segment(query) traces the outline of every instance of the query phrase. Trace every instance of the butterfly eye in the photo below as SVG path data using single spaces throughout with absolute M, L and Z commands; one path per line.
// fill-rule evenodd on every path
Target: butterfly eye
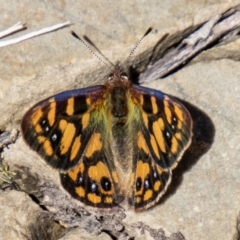
M 112 72 L 110 75 L 109 73 L 108 79 L 109 79 L 113 78 L 114 74 Z
M 128 77 L 126 73 L 125 72 L 121 74 L 121 77 L 125 79 L 128 79 Z

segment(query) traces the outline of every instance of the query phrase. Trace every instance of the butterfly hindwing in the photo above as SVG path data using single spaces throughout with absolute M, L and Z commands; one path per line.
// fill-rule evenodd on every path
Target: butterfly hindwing
M 130 185 L 132 186 L 128 201 L 131 206 L 137 211 L 141 211 L 151 206 L 158 201 L 160 197 L 164 194 L 168 186 L 171 181 L 171 177 L 172 173 L 170 169 L 162 169 L 155 161 L 151 155 L 151 153 L 147 145 L 146 141 L 141 132 L 139 132 L 137 138 L 137 144 L 135 149 L 135 153 L 133 157 L 133 166 Z
M 33 107 L 24 115 L 21 126 L 24 138 L 28 145 L 40 155 L 49 164 L 53 167 L 65 171 L 77 164 L 94 130 L 95 121 L 94 120 L 94 114 L 104 101 L 105 87 L 103 86 L 96 86 L 83 89 L 69 91 L 61 93 L 46 99 L 40 102 Z
M 134 148 L 133 164 L 131 180 L 132 192 L 129 197 L 129 202 L 136 210 L 140 210 L 149 207 L 159 200 L 159 199 L 165 192 L 171 180 L 171 170 L 176 167 L 184 152 L 191 142 L 191 134 L 192 122 L 190 114 L 184 106 L 177 100 L 167 95 L 155 90 L 135 85 L 134 84 L 130 90 L 133 102 L 135 105 L 135 111 L 138 116 L 139 122 L 137 137 L 137 142 Z
M 106 145 L 103 140 L 101 136 L 104 136 L 100 130 L 99 132 L 95 131 L 92 135 L 84 154 L 81 159 L 78 165 L 71 170 L 64 174 L 60 174 L 61 182 L 63 187 L 75 198 L 79 200 L 86 205 L 89 206 L 101 208 L 111 208 L 115 206 L 122 201 L 122 196 L 119 187 L 119 183 L 118 176 L 115 169 L 113 162 L 110 160 L 114 158 L 111 151 L 106 151 Z

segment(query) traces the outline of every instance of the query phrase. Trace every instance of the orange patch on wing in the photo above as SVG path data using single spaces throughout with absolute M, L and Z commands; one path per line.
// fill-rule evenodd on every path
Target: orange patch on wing
M 149 150 L 145 139 L 142 133 L 142 132 L 139 131 L 138 134 L 137 142 L 139 149 L 141 149 L 147 154 L 149 154 Z
M 64 132 L 66 127 L 68 123 L 66 120 L 62 119 L 61 121 L 60 119 L 59 126 L 59 127 L 62 133 Z
M 77 187 L 75 188 L 75 192 L 76 192 L 78 196 L 83 197 L 85 196 L 85 189 L 82 187 Z
M 156 102 L 156 98 L 152 96 L 151 97 L 151 105 L 152 103 L 153 114 L 159 113 L 158 112 L 158 107 Z
M 178 142 L 176 138 L 174 137 L 173 136 L 171 143 L 171 152 L 174 154 L 178 153 L 177 152 L 178 146 Z
M 56 113 L 56 103 L 55 101 L 51 101 L 50 99 L 50 104 L 49 111 L 47 116 L 50 127 L 51 125 L 52 127 L 55 121 Z
M 81 161 L 80 164 L 79 164 L 74 168 L 68 172 L 69 177 L 75 182 L 76 182 L 78 178 L 78 174 L 81 173 L 83 173 L 85 168 L 84 165 L 83 161 L 82 163 Z
M 169 106 L 168 102 L 165 100 L 164 101 L 164 110 L 168 123 L 171 124 L 172 122 L 172 114 L 170 109 Z
M 44 142 L 43 146 L 44 150 L 44 152 L 47 154 L 45 155 L 51 156 L 53 154 L 53 150 L 50 142 L 47 138 Z
M 142 117 L 146 128 L 148 128 L 148 117 L 146 113 L 144 112 L 142 112 Z
M 38 133 L 42 132 L 43 130 L 41 126 L 39 125 L 41 124 L 37 124 L 35 127 L 35 131 Z
M 104 200 L 105 203 L 110 204 L 114 201 L 113 200 L 112 197 L 106 197 Z
M 73 115 L 74 111 L 74 98 L 72 97 L 68 99 L 67 108 L 66 107 L 66 112 L 69 116 L 72 115 Z
M 156 181 L 154 185 L 154 191 L 158 192 L 160 188 L 161 184 L 161 182 L 160 181 Z
M 100 160 L 96 165 L 92 166 L 89 167 L 88 174 L 91 179 L 91 180 L 99 182 L 100 181 L 102 177 L 109 177 L 109 174 L 107 166 L 102 162 Z
M 88 200 L 94 204 L 99 204 L 101 201 L 101 197 L 93 193 L 88 193 L 87 196 Z
M 101 139 L 101 137 L 100 133 L 93 133 L 92 137 L 91 138 L 89 143 L 88 144 L 85 154 L 85 156 L 89 158 L 90 157 L 92 156 L 94 152 L 99 151 L 102 149 L 102 143 L 100 137 Z
M 143 95 L 140 95 L 140 103 L 142 106 L 144 102 Z
M 76 137 L 73 143 L 71 151 L 70 160 L 71 161 L 77 156 L 77 152 L 78 153 L 81 146 L 81 139 L 79 135 L 78 137 Z
M 159 118 L 157 121 L 160 128 L 160 130 L 162 130 L 163 131 L 165 127 L 165 126 L 164 122 L 162 118 Z
M 163 172 L 163 170 L 159 167 L 157 167 L 157 171 L 160 176 Z
M 82 130 L 83 130 L 88 126 L 90 118 L 90 114 L 89 113 L 85 113 L 84 115 L 83 113 L 82 120 Z
M 66 127 L 63 133 L 62 140 L 61 138 L 60 151 L 61 155 L 63 155 L 67 153 L 70 147 L 75 135 L 76 129 L 74 124 L 72 123 L 68 123 L 66 126 Z
M 91 104 L 91 99 L 90 98 L 86 98 L 86 102 L 88 106 L 89 105 Z
M 174 136 L 179 140 L 183 139 L 182 138 L 182 135 L 180 133 L 176 133 Z
M 158 119 L 158 121 L 153 122 L 152 128 L 153 126 L 153 132 L 156 139 L 157 143 L 159 147 L 162 152 L 166 153 L 166 149 L 165 142 L 162 130 L 161 131 L 159 121 L 163 119 Z
M 158 159 L 160 158 L 160 156 L 158 146 L 156 141 L 153 135 L 151 133 L 150 137 L 150 140 L 152 148 L 154 152 Z
M 184 119 L 182 110 L 180 108 L 178 105 L 174 105 L 174 110 L 178 118 L 182 123 Z
M 161 175 L 163 171 L 160 167 L 157 167 L 157 172 Z
M 149 189 L 145 192 L 144 197 L 144 201 L 147 201 L 152 198 L 153 194 L 153 191 Z
M 32 122 L 34 126 L 38 123 L 43 114 L 43 112 L 41 108 L 39 108 L 33 113 L 32 118 Z
M 47 138 L 43 136 L 40 136 L 39 135 L 38 140 L 40 144 L 44 142 Z
M 183 124 L 178 118 L 178 122 L 177 127 L 178 129 L 182 129 Z

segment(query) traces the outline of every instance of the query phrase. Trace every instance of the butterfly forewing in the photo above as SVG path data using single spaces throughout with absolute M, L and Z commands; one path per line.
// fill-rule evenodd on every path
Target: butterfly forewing
M 142 126 L 142 132 L 145 139 L 155 161 L 162 168 L 173 168 L 181 157 L 183 153 L 190 144 L 191 142 L 192 130 L 192 119 L 187 109 L 178 101 L 174 98 L 159 91 L 135 85 L 134 84 L 131 90 L 134 101 L 140 110 L 143 125 Z
M 53 167 L 64 171 L 70 169 L 78 163 L 94 130 L 95 124 L 93 117 L 95 116 L 93 113 L 98 111 L 98 108 L 104 100 L 105 89 L 104 85 L 82 89 L 64 92 L 44 100 L 37 104 L 28 111 L 23 118 L 21 126 L 23 136 L 28 145 L 40 155 L 49 164 Z

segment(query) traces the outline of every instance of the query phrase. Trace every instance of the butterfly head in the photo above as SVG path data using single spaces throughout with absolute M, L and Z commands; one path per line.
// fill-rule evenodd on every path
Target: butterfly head
M 111 89 L 117 87 L 129 88 L 131 84 L 130 83 L 127 76 L 122 70 L 119 63 L 117 63 L 114 68 L 113 72 L 110 75 L 108 79 L 107 86 L 107 87 Z

